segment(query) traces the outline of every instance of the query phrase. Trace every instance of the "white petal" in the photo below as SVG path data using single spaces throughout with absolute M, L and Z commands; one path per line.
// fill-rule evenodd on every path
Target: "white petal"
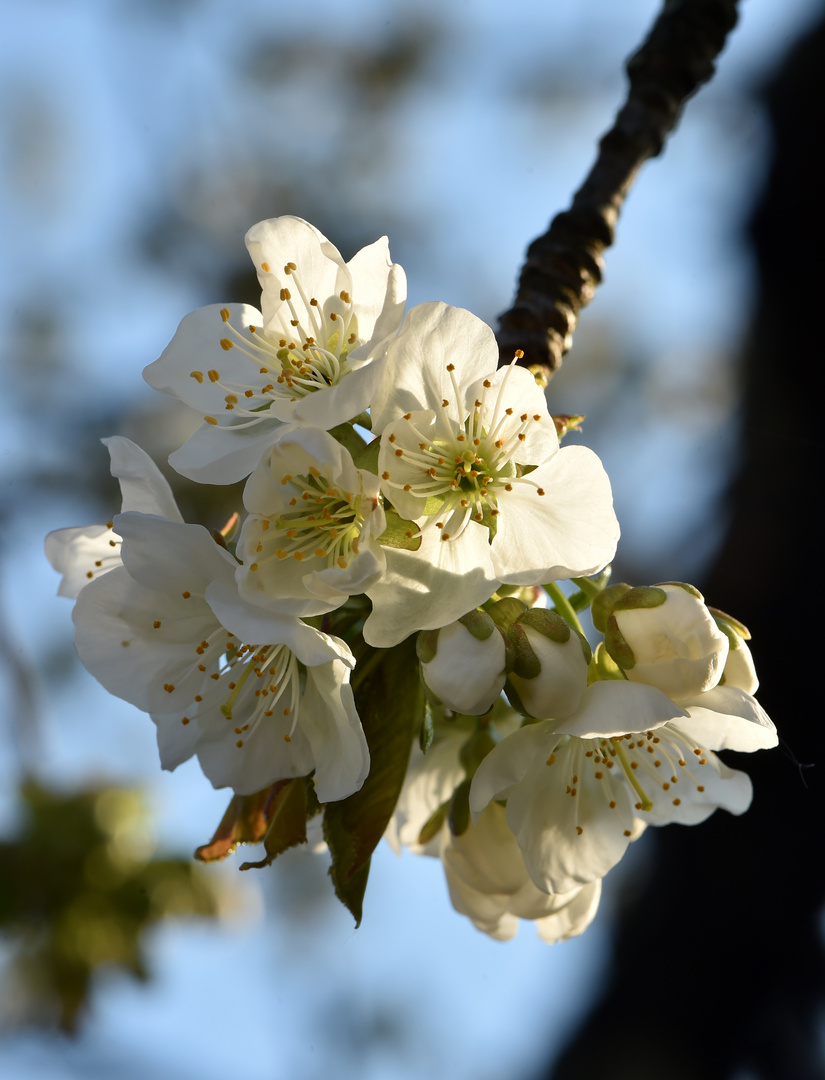
M 560 580 L 575 576 L 588 576 L 603 568 L 614 557 L 620 529 L 613 509 L 611 484 L 599 458 L 585 447 L 572 446 L 561 449 L 551 460 L 534 471 L 521 482 L 514 483 L 512 493 L 500 493 L 500 511 L 492 551 L 496 573 L 501 581 L 513 584 L 533 584 L 537 578 L 543 581 Z M 539 496 L 538 487 L 545 492 Z
M 352 297 L 358 320 L 359 335 L 365 341 L 378 341 L 396 332 L 402 323 L 407 292 L 406 276 L 400 265 L 391 262 L 387 237 L 383 237 L 362 249 L 347 263 L 352 279 Z
M 119 481 L 122 497 L 122 510 L 153 514 L 178 522 L 183 521 L 169 484 L 148 454 L 130 440 L 118 435 L 101 440 L 109 451 L 112 475 Z
M 615 736 L 655 729 L 674 719 L 684 718 L 687 714 L 682 707 L 675 704 L 660 691 L 652 687 L 627 682 L 623 680 L 605 680 L 591 684 L 585 691 L 579 711 L 556 724 L 556 731 L 583 739 Z
M 239 595 L 234 579 L 221 578 L 211 583 L 206 591 L 206 599 L 220 623 L 244 642 L 262 644 L 285 644 L 301 662 L 309 666 L 326 663 L 334 659 L 341 659 L 349 668 L 356 664 L 349 647 L 341 640 L 322 633 L 290 614 L 251 603 Z
M 243 387 L 260 388 L 259 364 L 244 355 L 237 346 L 224 351 L 220 343 L 222 339 L 233 340 L 226 328 L 221 313 L 224 308 L 230 311 L 230 323 L 254 352 L 258 347 L 254 336 L 248 329 L 249 325 L 261 326 L 262 316 L 258 310 L 246 304 L 213 305 L 200 308 L 184 317 L 170 343 L 158 359 L 144 369 L 143 377 L 154 389 L 177 397 L 200 413 L 228 419 L 225 404 L 226 391 L 220 384 L 229 382 Z M 209 378 L 208 371 L 219 372 L 220 380 Z M 201 378 L 193 377 L 192 372 L 197 372 Z
M 506 797 L 512 788 L 523 780 L 535 760 L 545 761 L 554 749 L 560 737 L 555 731 L 552 722 L 545 721 L 527 725 L 507 736 L 483 759 L 473 778 L 470 791 L 469 804 L 473 819 L 477 820 L 484 809 L 493 800 Z
M 135 581 L 123 566 L 84 587 L 78 598 L 73 613 L 76 647 L 82 662 L 107 690 L 148 712 L 162 713 L 185 708 L 200 690 L 205 675 L 199 672 L 193 662 L 194 643 L 208 637 L 218 626 L 208 606 L 194 591 L 189 600 L 183 600 L 180 592 L 167 594 L 146 587 Z
M 486 528 L 471 522 L 459 540 L 443 542 L 437 529 L 424 529 L 420 548 L 415 552 L 386 547 L 387 567 L 385 575 L 366 592 L 373 604 L 373 609 L 364 626 L 364 640 L 376 647 L 391 647 L 418 630 L 439 628 L 459 618 L 468 611 L 489 599 L 498 584 L 493 574 Z
M 626 785 L 619 781 L 613 790 L 615 806 L 611 809 L 601 781 L 594 779 L 579 740 L 573 739 L 556 747 L 553 763 L 537 755 L 522 781 L 511 790 L 507 804 L 507 820 L 520 845 L 530 877 L 539 889 L 555 893 L 565 893 L 604 876 L 621 858 L 632 838 L 632 812 Z M 574 775 L 579 776 L 579 784 L 574 790 L 569 783 Z
M 778 737 L 775 726 L 766 713 L 752 696 L 735 687 L 718 686 L 685 704 L 690 720 L 680 720 L 678 726 L 700 746 L 710 750 L 728 749 L 747 752 L 778 745 Z
M 249 427 L 202 424 L 179 449 L 170 455 L 169 463 L 179 474 L 199 483 L 224 485 L 234 483 L 249 475 L 255 468 L 283 425 L 274 416 L 263 423 Z
M 388 344 L 388 358 L 384 381 L 372 404 L 373 429 L 377 435 L 391 422 L 406 413 L 423 409 L 441 408 L 442 400 L 450 401 L 450 416 L 464 423 L 463 401 L 457 402 L 447 366 L 453 363 L 459 389 L 496 370 L 498 351 L 493 331 L 470 312 L 438 302 L 420 304 L 410 311 L 399 335 Z
M 120 546 L 117 535 L 105 525 L 90 525 L 56 530 L 48 534 L 45 540 L 45 554 L 51 565 L 62 577 L 58 590 L 58 595 L 74 599 L 91 580 L 121 565 Z
M 678 785 L 671 787 L 667 793 L 657 794 L 653 799 L 653 807 L 648 811 L 639 813 L 639 818 L 652 825 L 664 825 L 672 823 L 695 825 L 705 820 L 717 809 L 722 808 L 733 814 L 739 815 L 749 808 L 752 798 L 752 784 L 749 777 L 743 772 L 729 768 L 713 752 L 708 751 L 699 759 L 688 752 L 684 755 L 688 765 L 678 772 Z M 672 728 L 678 735 L 678 727 L 674 724 Z
M 365 736 L 357 713 L 351 688 L 348 684 L 349 670 L 340 660 L 327 664 L 308 668 L 306 688 L 301 701 L 299 724 L 312 749 L 315 772 L 314 783 L 320 802 L 330 802 L 343 799 L 360 789 L 369 772 L 370 758 Z
M 161 766 L 164 770 L 173 771 L 196 752 L 198 742 L 202 734 L 197 720 L 186 716 L 187 723 L 183 722 L 186 713 L 177 712 L 173 714 L 163 714 L 153 713 L 151 717 L 156 726 L 157 742 Z
M 217 578 L 233 581 L 236 562 L 228 552 L 219 546 L 203 526 L 173 522 L 151 515 L 128 512 L 116 516 L 114 522 L 115 530 L 123 537 L 122 560 L 132 577 L 146 587 L 161 593 L 179 596 L 183 588 L 202 595 L 209 583 Z
M 319 230 L 301 218 L 288 215 L 256 223 L 246 234 L 245 243 L 257 272 L 262 291 L 262 307 L 267 327 L 278 314 L 284 303 L 280 298 L 280 289 L 289 283 L 289 276 L 283 271 L 287 263 L 294 262 L 303 289 L 307 296 L 317 298 L 322 305 L 329 296 L 337 296 L 341 290 L 350 288 L 351 280 L 340 253 Z M 299 303 L 296 289 L 290 289 L 296 294 L 294 302 Z
M 536 928 L 540 937 L 549 944 L 567 940 L 572 937 L 580 935 L 591 923 L 597 911 L 601 895 L 601 880 L 596 880 L 569 894 L 564 895 L 571 897 L 557 912 L 536 921 Z

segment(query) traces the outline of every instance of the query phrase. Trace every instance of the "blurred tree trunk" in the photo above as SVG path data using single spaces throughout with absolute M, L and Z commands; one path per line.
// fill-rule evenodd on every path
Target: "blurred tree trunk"
M 730 527 L 716 563 L 698 584 L 710 603 L 738 616 L 750 627 L 762 688 L 759 698 L 777 724 L 784 744 L 779 752 L 726 756 L 754 778 L 753 808 L 741 820 L 719 812 L 702 827 L 657 829 L 650 877 L 622 911 L 616 927 L 614 960 L 597 1004 L 546 1075 L 554 1080 L 653 1080 L 729 1080 L 741 1070 L 760 1080 L 823 1080 L 822 1009 L 825 999 L 822 912 L 825 890 L 822 826 L 825 819 L 821 768 L 801 770 L 794 762 L 814 763 L 823 709 L 815 704 L 819 658 L 818 593 L 808 597 L 804 582 L 815 583 L 822 552 L 820 424 L 824 223 L 821 207 L 822 181 L 816 148 L 825 129 L 825 20 L 798 43 L 765 92 L 775 140 L 769 182 L 752 219 L 750 232 L 758 263 L 756 306 L 743 357 L 745 417 L 741 467 L 729 495 Z

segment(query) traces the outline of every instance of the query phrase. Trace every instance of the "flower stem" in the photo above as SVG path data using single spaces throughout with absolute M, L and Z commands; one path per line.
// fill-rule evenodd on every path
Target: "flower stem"
M 543 587 L 552 600 L 556 611 L 560 615 L 575 629 L 580 633 L 584 634 L 582 626 L 573 608 L 566 597 L 557 584 L 553 583 L 543 585 Z

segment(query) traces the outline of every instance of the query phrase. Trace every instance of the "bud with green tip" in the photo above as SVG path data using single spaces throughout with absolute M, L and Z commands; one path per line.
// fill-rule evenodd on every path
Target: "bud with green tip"
M 604 647 L 630 680 L 656 687 L 676 702 L 689 700 L 717 685 L 721 679 L 729 651 L 728 638 L 718 627 L 697 589 L 687 584 L 670 582 L 653 587 L 632 588 L 618 599 L 607 621 Z
M 719 628 L 729 640 L 729 652 L 721 682 L 723 685 L 738 688 L 751 695 L 756 693 L 759 683 L 750 649 L 746 643 L 752 637 L 746 626 L 736 619 L 713 607 L 708 607 Z
M 511 671 L 505 689 L 511 704 L 522 714 L 541 719 L 566 717 L 577 710 L 587 686 L 587 669 L 591 654 L 588 642 L 554 611 L 535 608 L 528 610 L 515 621 L 508 632 L 514 651 Z
M 483 715 L 491 709 L 506 682 L 507 648 L 504 636 L 487 613 L 476 608 L 457 621 L 441 629 L 420 632 L 417 641 L 417 653 L 425 686 L 431 696 L 449 709 L 467 715 Z

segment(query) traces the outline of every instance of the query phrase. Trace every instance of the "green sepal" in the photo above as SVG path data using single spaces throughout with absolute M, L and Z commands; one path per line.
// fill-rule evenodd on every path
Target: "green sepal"
M 318 802 L 309 776 L 283 781 L 276 786 L 278 790 L 269 809 L 269 826 L 264 837 L 265 857 L 259 861 L 242 863 L 240 867 L 242 871 L 254 868 L 262 868 L 270 865 L 276 857 L 292 847 L 307 842 L 306 822 L 308 817 L 314 816 L 318 808 Z
M 747 641 L 751 639 L 751 634 L 747 627 L 737 619 L 714 607 L 708 606 L 708 609 L 719 627 L 731 640 L 731 645 L 735 648 L 740 646 L 738 641 L 735 645 L 731 635 Z
M 377 438 L 368 444 L 364 444 L 364 441 L 353 430 L 353 434 L 360 439 L 362 446 L 358 453 L 353 455 L 354 462 L 357 468 L 358 468 L 378 476 L 378 462 L 380 447 L 380 439 Z
M 418 837 L 418 843 L 423 847 L 438 834 L 446 821 L 450 805 L 449 799 L 438 807 L 428 819 L 420 831 Z
M 517 621 L 510 627 L 508 634 L 513 650 L 512 667 L 511 671 L 521 678 L 528 679 L 536 678 L 541 673 L 541 663 L 533 650 L 525 631 Z
M 394 508 L 385 507 L 386 529 L 378 538 L 378 543 L 383 546 L 412 551 L 417 551 L 421 544 L 421 535 L 418 526 L 413 522 L 400 516 Z
M 437 653 L 438 636 L 440 631 L 437 629 L 432 630 L 425 630 L 419 631 L 416 640 L 416 654 L 419 661 L 424 664 L 432 662 Z
M 604 643 L 598 643 L 594 656 L 596 669 L 598 674 L 598 680 L 588 680 L 588 682 L 602 680 L 622 680 L 626 678 L 622 670 L 609 654 L 604 646 Z
M 421 728 L 419 734 L 419 746 L 423 754 L 426 753 L 432 744 L 434 737 L 434 720 L 432 710 L 428 701 L 424 711 Z
M 488 613 L 479 608 L 476 608 L 460 617 L 457 621 L 462 624 L 475 639 L 481 641 L 487 640 L 494 632 L 496 628 L 496 624 Z
M 496 740 L 488 727 L 480 725 L 474 733 L 463 744 L 459 753 L 459 759 L 464 769 L 467 780 L 471 780 L 480 764 L 496 744 Z
M 646 609 L 660 606 L 666 602 L 668 594 L 661 588 L 654 586 L 637 586 L 626 592 L 613 606 L 613 611 Z
M 450 801 L 448 815 L 449 826 L 453 836 L 460 836 L 466 831 L 470 824 L 469 794 L 470 790 L 470 779 L 465 779 L 457 786 Z
M 704 597 L 700 591 L 694 586 L 688 583 L 677 581 L 667 581 L 665 582 L 656 583 L 660 587 L 666 585 L 679 587 L 697 599 L 701 602 L 704 602 Z
M 506 634 L 515 621 L 528 610 L 528 606 L 521 600 L 513 596 L 506 596 L 492 603 L 488 602 L 484 608 L 498 628 Z
M 363 438 L 356 432 L 351 423 L 345 422 L 329 430 L 329 434 L 348 451 L 357 465 L 359 457 L 369 448 Z M 377 472 L 377 466 L 375 470 L 368 470 Z
M 411 747 L 424 719 L 424 701 L 413 637 L 392 648 L 379 650 L 364 646 L 359 650 L 352 684 L 356 704 L 370 751 L 370 772 L 361 789 L 343 800 L 327 804 L 324 815 L 324 835 L 332 857 L 330 872 L 336 895 L 360 924 L 371 855 L 384 833 L 395 808 L 405 778 Z
M 617 583 L 606 588 L 593 598 L 591 606 L 591 616 L 595 627 L 600 633 L 605 633 L 608 619 L 619 599 L 632 589 L 630 585 L 623 583 Z
M 569 640 L 571 633 L 571 628 L 568 622 L 556 612 L 545 608 L 531 608 L 518 618 L 519 626 L 526 626 L 535 630 L 543 636 L 559 644 L 564 644 Z
M 635 665 L 635 656 L 630 646 L 621 633 L 616 620 L 615 614 L 611 614 L 608 619 L 604 640 L 604 646 L 611 657 L 623 671 L 631 670 Z
M 504 693 L 513 708 L 517 712 L 522 716 L 532 718 L 530 713 L 525 708 L 515 687 L 508 678 L 505 683 L 504 689 Z

